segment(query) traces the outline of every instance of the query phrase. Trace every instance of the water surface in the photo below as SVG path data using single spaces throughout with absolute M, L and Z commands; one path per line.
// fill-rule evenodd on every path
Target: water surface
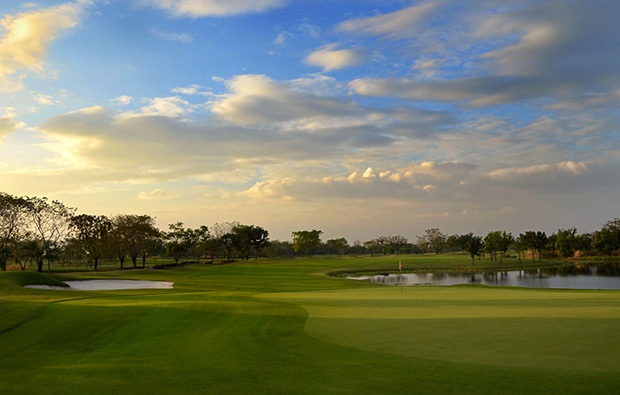
M 424 273 L 406 273 L 402 275 L 402 286 L 434 285 L 481 284 L 499 286 L 511 286 L 541 288 L 590 289 L 620 290 L 620 263 L 614 263 L 590 264 L 581 264 L 564 267 L 478 273 L 448 272 Z M 352 278 L 390 285 L 401 285 L 401 276 L 397 274 L 362 276 Z

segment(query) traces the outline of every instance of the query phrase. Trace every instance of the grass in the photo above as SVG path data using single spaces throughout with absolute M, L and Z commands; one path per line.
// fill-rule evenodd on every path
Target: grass
M 263 261 L 225 265 L 193 265 L 167 270 L 134 270 L 99 273 L 63 273 L 58 279 L 116 278 L 175 281 L 174 290 L 74 291 L 51 291 L 21 288 L 26 279 L 17 279 L 16 272 L 0 273 L 0 393 L 147 393 L 161 394 L 190 393 L 295 393 L 304 394 L 327 393 L 616 393 L 620 385 L 620 341 L 616 332 L 620 322 L 620 291 L 543 290 L 476 286 L 426 287 L 400 289 L 323 275 L 348 270 L 389 270 L 397 266 L 400 259 L 408 270 L 471 266 L 470 258 L 457 255 L 430 256 L 321 258 Z M 491 267 L 497 264 L 482 260 L 476 267 Z M 505 259 L 505 266 L 516 263 Z

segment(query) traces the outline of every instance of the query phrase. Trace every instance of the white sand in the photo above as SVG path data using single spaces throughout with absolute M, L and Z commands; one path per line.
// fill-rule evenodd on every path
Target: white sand
M 173 289 L 173 282 L 154 281 L 134 280 L 116 280 L 110 279 L 108 280 L 93 280 L 71 281 L 64 281 L 69 287 L 52 286 L 44 285 L 26 285 L 25 288 L 31 288 L 53 290 L 115 290 L 138 289 Z

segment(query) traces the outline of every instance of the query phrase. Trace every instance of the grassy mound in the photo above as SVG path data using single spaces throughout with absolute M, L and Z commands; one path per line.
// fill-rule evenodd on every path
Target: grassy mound
M 12 271 L 10 272 L 4 272 L 0 273 L 0 283 L 22 286 L 29 285 L 43 285 L 56 286 L 69 287 L 67 284 L 48 275 L 40 273 L 23 271 Z

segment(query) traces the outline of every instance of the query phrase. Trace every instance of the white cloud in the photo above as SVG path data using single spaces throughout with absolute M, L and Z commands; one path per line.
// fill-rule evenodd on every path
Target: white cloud
M 362 177 L 365 178 L 375 178 L 376 176 L 375 172 L 374 171 L 371 167 L 368 167 L 364 173 L 363 173 Z
M 372 35 L 386 35 L 393 38 L 408 36 L 414 34 L 418 29 L 418 24 L 430 15 L 430 13 L 437 8 L 438 3 L 433 2 L 411 6 L 391 13 L 373 17 L 354 19 L 343 22 L 338 26 L 338 31 Z
M 495 170 L 489 173 L 490 177 L 501 179 L 509 178 L 517 176 L 524 176 L 540 174 L 547 174 L 560 172 L 569 173 L 576 175 L 580 175 L 588 170 L 588 164 L 585 162 L 566 161 L 555 164 L 546 164 L 515 168 L 508 168 Z
M 211 92 L 206 92 L 201 90 L 205 87 L 203 87 L 200 85 L 195 84 L 185 87 L 178 87 L 171 89 L 171 92 L 174 93 L 193 96 L 195 95 L 204 96 L 215 96 L 215 94 Z
M 56 105 L 61 103 L 56 99 L 49 95 L 41 94 L 36 94 L 33 98 L 33 100 L 39 104 L 44 105 Z
M 284 0 L 138 0 L 143 4 L 168 11 L 173 15 L 181 17 L 192 17 L 225 16 L 266 11 L 270 9 L 279 7 L 284 4 Z
M 308 55 L 304 60 L 307 64 L 323 68 L 324 71 L 332 71 L 357 65 L 363 62 L 363 57 L 359 49 L 336 49 L 339 44 L 331 44 L 322 47 Z
M 170 117 L 179 117 L 192 112 L 192 105 L 188 102 L 176 96 L 170 97 L 148 98 L 142 100 L 149 103 L 148 105 L 141 108 L 139 112 L 129 111 L 123 114 L 123 116 L 128 117 L 138 115 L 146 115 Z
M 150 33 L 155 36 L 164 39 L 168 41 L 178 41 L 187 44 L 192 43 L 193 39 L 192 35 L 187 33 L 176 33 L 172 32 L 162 31 L 154 27 L 150 29 Z
M 276 38 L 273 42 L 276 45 L 280 45 L 284 44 L 287 38 L 293 36 L 292 34 L 285 31 L 284 32 L 280 32 Z
M 213 105 L 212 111 L 223 119 L 236 124 L 247 125 L 271 124 L 280 122 L 318 117 L 351 115 L 355 109 L 354 105 L 334 98 L 318 97 L 305 92 L 288 89 L 286 84 L 276 82 L 263 75 L 242 75 L 237 76 L 226 82 L 231 93 Z M 297 87 L 302 86 L 297 83 L 292 83 Z
M 166 200 L 175 198 L 179 197 L 179 194 L 175 192 L 170 192 L 160 189 L 156 189 L 150 192 L 141 192 L 137 195 L 137 199 L 142 200 Z
M 393 199 L 398 200 L 419 199 L 423 200 L 430 194 L 439 199 L 449 199 L 464 188 L 461 180 L 472 177 L 476 167 L 469 164 L 454 162 L 422 162 L 398 169 L 381 171 L 379 177 L 373 168 L 369 167 L 361 174 L 355 170 L 348 175 L 338 176 L 329 176 L 318 179 L 304 179 L 296 178 L 272 179 L 259 182 L 240 194 L 257 199 L 277 199 L 314 200 L 353 199 L 361 197 L 365 199 Z
M 0 39 L 0 91 L 15 91 L 23 89 L 21 82 L 23 75 L 15 76 L 21 69 L 28 69 L 40 73 L 44 72 L 45 59 L 49 45 L 59 37 L 62 32 L 75 26 L 79 23 L 84 6 L 91 3 L 88 1 L 78 1 L 42 9 L 29 11 L 15 15 L 7 15 L 0 22 L 4 34 Z
M 125 95 L 121 95 L 123 96 L 119 96 L 111 100 L 110 101 L 117 105 L 126 105 L 131 104 L 132 100 L 133 102 L 133 97 Z

